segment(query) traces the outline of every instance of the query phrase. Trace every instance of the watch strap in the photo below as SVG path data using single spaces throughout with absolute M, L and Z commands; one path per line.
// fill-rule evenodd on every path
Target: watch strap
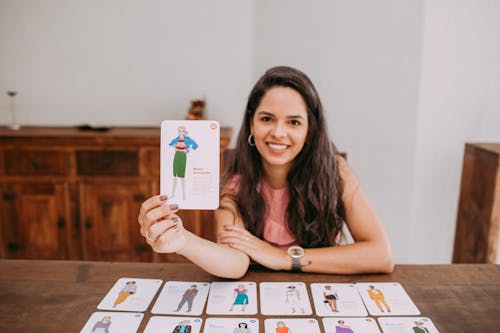
M 290 269 L 294 272 L 300 272 L 301 270 L 301 257 L 297 258 L 292 257 L 292 269 Z

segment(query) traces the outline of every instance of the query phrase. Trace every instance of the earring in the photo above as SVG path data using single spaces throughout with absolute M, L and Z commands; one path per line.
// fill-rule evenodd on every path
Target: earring
M 253 135 L 252 133 L 248 136 L 248 140 L 247 140 L 249 145 L 252 147 L 256 146 L 255 145 L 255 141 L 253 139 Z

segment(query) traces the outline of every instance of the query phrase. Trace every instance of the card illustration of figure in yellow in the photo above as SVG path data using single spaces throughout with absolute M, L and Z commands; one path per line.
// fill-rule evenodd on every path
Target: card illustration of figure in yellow
M 113 307 L 115 307 L 120 304 L 124 302 L 130 295 L 134 294 L 137 290 L 136 282 L 134 281 L 128 281 L 126 284 L 119 293 L 119 294 L 114 303 Z
M 380 289 L 376 288 L 372 285 L 370 285 L 368 290 L 367 291 L 367 292 L 369 296 L 375 303 L 378 309 L 382 312 L 384 312 L 382 305 L 385 307 L 388 312 L 391 312 L 390 308 L 385 299 L 384 295 Z
M 173 185 L 170 199 L 176 196 L 177 179 L 180 179 L 181 184 L 182 188 L 182 199 L 185 200 L 186 199 L 185 188 L 185 179 L 187 159 L 187 155 L 191 149 L 195 151 L 198 147 L 198 144 L 190 137 L 188 136 L 188 132 L 185 126 L 178 126 L 178 136 L 170 141 L 169 146 L 175 149 L 175 152 L 173 160 Z

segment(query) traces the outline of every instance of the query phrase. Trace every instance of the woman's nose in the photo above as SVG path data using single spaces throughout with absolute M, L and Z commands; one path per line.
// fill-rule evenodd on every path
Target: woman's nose
M 272 130 L 272 135 L 276 137 L 282 137 L 286 136 L 286 129 L 285 125 L 277 122 L 274 126 Z

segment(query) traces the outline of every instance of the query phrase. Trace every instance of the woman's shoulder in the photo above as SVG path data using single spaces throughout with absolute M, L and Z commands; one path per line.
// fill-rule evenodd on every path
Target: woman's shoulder
M 344 198 L 350 197 L 356 192 L 359 187 L 359 182 L 357 177 L 345 158 L 339 155 L 336 155 L 336 159 L 338 167 L 340 177 L 342 181 L 343 195 Z
M 225 194 L 236 195 L 239 191 L 240 186 L 241 182 L 241 175 L 235 175 L 228 177 L 222 187 L 222 193 Z

